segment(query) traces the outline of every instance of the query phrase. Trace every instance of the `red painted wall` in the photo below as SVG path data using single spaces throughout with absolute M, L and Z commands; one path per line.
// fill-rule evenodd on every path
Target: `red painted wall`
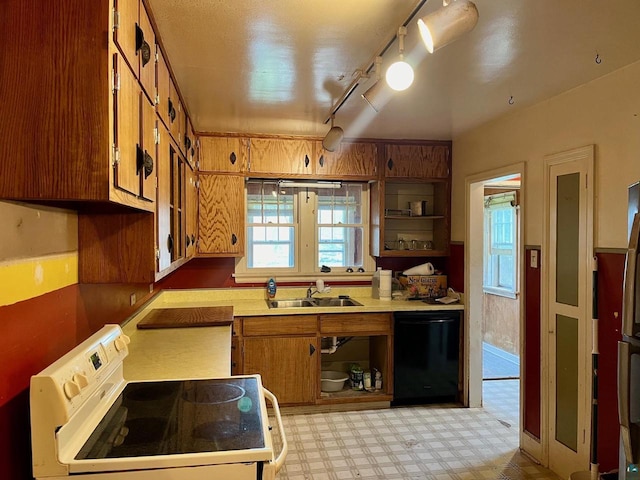
M 539 249 L 527 249 L 525 256 L 525 284 L 523 289 L 525 314 L 524 319 L 524 349 L 522 358 L 524 369 L 523 389 L 524 393 L 524 429 L 534 437 L 540 440 L 541 430 L 541 319 L 540 313 L 541 297 L 541 276 L 540 272 L 541 258 L 541 253 Z M 532 250 L 538 253 L 538 268 L 532 268 L 530 259 Z
M 598 393 L 598 422 L 597 426 L 598 442 L 598 459 L 600 466 L 600 471 L 607 472 L 618 468 L 619 438 L 619 430 L 617 400 L 617 343 L 621 338 L 621 314 L 625 255 L 621 253 L 598 253 L 598 339 L 599 346 Z

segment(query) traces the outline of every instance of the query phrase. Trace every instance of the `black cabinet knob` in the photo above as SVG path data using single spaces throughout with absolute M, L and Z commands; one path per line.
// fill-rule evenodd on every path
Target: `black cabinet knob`
M 305 155 L 305 157 L 304 161 L 305 167 L 309 167 L 308 166 L 310 162 L 308 155 Z
M 236 244 L 238 240 L 236 235 L 234 234 L 233 233 L 231 237 L 231 241 L 232 245 L 235 245 Z
M 390 157 L 387 163 L 388 169 L 391 170 L 392 170 L 394 164 L 392 159 Z
M 322 154 L 319 159 L 319 163 L 320 167 L 323 167 L 324 163 L 324 157 Z

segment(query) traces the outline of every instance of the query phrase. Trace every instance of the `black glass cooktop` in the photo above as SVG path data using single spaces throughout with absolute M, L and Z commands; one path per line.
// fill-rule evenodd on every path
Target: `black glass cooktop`
M 76 456 L 76 460 L 178 454 L 263 448 L 265 444 L 263 435 L 259 388 L 257 378 L 239 378 L 129 383 Z

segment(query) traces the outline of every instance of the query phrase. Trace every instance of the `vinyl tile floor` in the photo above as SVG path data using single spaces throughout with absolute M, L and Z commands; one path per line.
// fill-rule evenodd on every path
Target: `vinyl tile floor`
M 289 446 L 289 452 L 284 466 L 276 480 L 407 479 L 458 480 L 475 479 L 540 480 L 560 480 L 552 472 L 536 464 L 518 451 L 518 380 L 484 382 L 484 407 L 471 409 L 453 405 L 439 405 L 400 407 L 379 410 L 285 415 L 283 420 Z M 276 447 L 280 441 L 275 434 Z

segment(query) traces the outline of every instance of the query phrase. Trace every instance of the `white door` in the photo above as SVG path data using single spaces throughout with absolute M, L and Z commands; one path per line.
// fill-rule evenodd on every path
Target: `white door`
M 548 405 L 547 428 L 549 468 L 564 478 L 569 478 L 571 473 L 589 469 L 591 402 L 591 298 L 593 243 L 593 146 L 555 155 L 547 158 L 549 218 L 547 244 L 547 325 L 548 373 Z

